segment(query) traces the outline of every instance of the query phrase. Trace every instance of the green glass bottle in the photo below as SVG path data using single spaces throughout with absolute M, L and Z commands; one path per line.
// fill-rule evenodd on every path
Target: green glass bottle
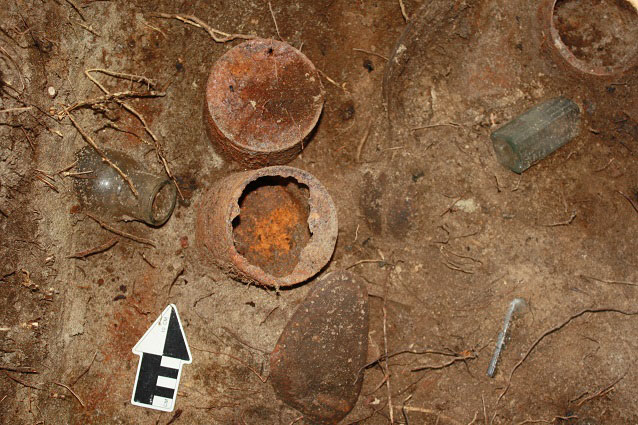
M 580 130 L 580 108 L 572 101 L 563 97 L 558 97 L 539 104 L 515 118 L 502 127 L 492 133 L 491 137 L 496 155 L 499 162 L 506 167 L 519 174 L 526 170 L 537 162 L 543 159 L 578 135 Z

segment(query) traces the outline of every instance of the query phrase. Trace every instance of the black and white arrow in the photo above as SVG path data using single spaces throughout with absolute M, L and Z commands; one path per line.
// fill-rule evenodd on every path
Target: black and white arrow
M 131 403 L 135 405 L 168 412 L 174 409 L 175 401 L 183 364 L 192 362 L 192 357 L 175 304 L 170 304 L 162 313 L 132 349 L 134 354 L 141 356 L 138 367 Z

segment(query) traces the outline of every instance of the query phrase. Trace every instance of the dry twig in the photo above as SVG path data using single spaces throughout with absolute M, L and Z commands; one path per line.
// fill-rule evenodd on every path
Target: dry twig
M 638 207 L 635 205 L 633 200 L 627 195 L 620 191 L 616 191 L 625 198 L 630 204 L 634 210 L 638 213 Z
M 123 91 L 125 92 L 107 93 L 106 95 L 93 99 L 86 100 L 78 102 L 66 108 L 58 113 L 59 118 L 62 118 L 70 112 L 76 109 L 84 107 L 90 107 L 95 105 L 107 103 L 108 102 L 121 100 L 129 98 L 163 97 L 167 93 L 156 91 L 141 92 L 137 91 Z
M 409 18 L 407 14 L 403 0 L 398 0 L 402 15 L 406 23 L 407 22 L 409 21 Z
M 575 212 L 573 212 L 569 219 L 559 222 L 545 225 L 545 227 L 551 227 L 566 226 L 572 223 L 578 214 Z
M 357 148 L 356 157 L 356 162 L 359 163 L 361 159 L 363 148 L 369 136 L 372 124 L 372 121 L 370 121 L 367 127 Z
M 21 112 L 25 112 L 30 110 L 33 109 L 30 105 L 29 107 L 20 107 L 4 109 L 0 110 L 0 113 L 8 113 Z
M 77 123 L 70 113 L 67 113 L 67 115 L 75 127 L 85 140 L 102 158 L 106 163 L 116 170 L 117 173 L 125 180 L 135 197 L 139 197 L 139 194 L 135 188 L 131 180 L 116 164 L 111 161 L 97 145 L 84 129 Z
M 617 383 L 621 381 L 626 375 L 628 373 L 626 373 L 621 376 L 615 380 L 609 385 L 603 388 L 594 394 L 585 398 L 578 403 L 577 406 L 579 407 L 583 405 L 585 403 L 595 398 L 604 396 L 605 395 L 612 391 Z
M 4 366 L 0 366 L 0 370 L 8 371 L 12 372 L 28 374 L 38 374 L 39 372 L 33 368 L 29 367 L 20 367 Z
M 609 284 L 627 285 L 630 286 L 638 286 L 638 283 L 626 281 L 620 281 L 603 279 L 595 277 L 584 275 L 579 275 L 583 278 L 584 278 L 604 283 Z
M 97 72 L 114 77 L 131 81 L 143 84 L 147 86 L 147 88 L 157 88 L 157 82 L 145 76 L 108 70 L 109 69 L 96 68 L 85 70 L 85 73 Z
M 446 368 L 452 365 L 457 362 L 462 361 L 464 362 L 468 360 L 472 360 L 478 357 L 475 352 L 467 352 L 462 354 L 464 355 L 458 356 L 458 355 L 449 361 L 440 365 L 436 365 L 432 366 L 430 365 L 426 365 L 420 366 L 411 370 L 412 372 L 416 372 L 426 370 L 438 370 Z
M 84 214 L 93 220 L 106 230 L 118 235 L 137 242 L 143 244 L 149 245 L 155 248 L 155 244 L 151 241 L 147 239 L 139 237 L 123 231 L 119 230 L 104 222 L 95 216 L 87 212 Z
M 89 256 L 107 251 L 119 242 L 119 238 L 115 237 L 102 244 L 97 247 L 78 252 L 66 258 L 84 259 Z
M 53 382 L 54 384 L 62 387 L 67 389 L 78 401 L 81 405 L 83 407 L 85 407 L 85 405 L 83 401 L 81 399 L 70 387 L 65 384 L 56 382 Z
M 378 57 L 383 59 L 387 61 L 389 61 L 389 58 L 381 54 L 363 49 L 359 48 L 354 48 L 351 50 L 355 51 L 370 54 Z
M 283 41 L 283 39 L 281 36 L 277 22 L 272 8 L 271 2 L 268 2 L 268 5 L 270 12 L 272 18 L 275 26 L 277 35 L 278 35 L 279 39 Z
M 248 40 L 256 38 L 256 36 L 236 33 L 226 33 L 210 26 L 200 19 L 192 15 L 184 15 L 161 13 L 151 15 L 155 17 L 167 19 L 175 19 L 192 26 L 204 29 L 216 43 L 223 43 L 239 39 Z

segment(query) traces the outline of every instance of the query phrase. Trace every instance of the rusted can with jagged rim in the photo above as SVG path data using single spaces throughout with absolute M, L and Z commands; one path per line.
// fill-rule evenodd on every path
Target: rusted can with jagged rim
M 306 281 L 320 271 L 329 262 L 334 250 L 338 233 L 337 212 L 333 200 L 325 188 L 316 178 L 306 171 L 287 166 L 274 166 L 232 174 L 216 182 L 204 195 L 198 206 L 196 226 L 196 243 L 204 263 L 213 262 L 237 279 L 242 281 L 276 288 L 290 286 Z

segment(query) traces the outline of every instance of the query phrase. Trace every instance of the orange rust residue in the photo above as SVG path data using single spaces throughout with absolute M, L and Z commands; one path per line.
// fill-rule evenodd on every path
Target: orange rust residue
M 270 182 L 252 188 L 248 187 L 240 204 L 240 213 L 239 220 L 234 229 L 235 247 L 248 261 L 275 276 L 284 276 L 292 272 L 299 261 L 299 255 L 310 239 L 310 234 L 307 223 L 309 211 L 307 198 L 297 183 L 282 179 L 278 182 Z M 260 184 L 261 179 L 254 183 Z

